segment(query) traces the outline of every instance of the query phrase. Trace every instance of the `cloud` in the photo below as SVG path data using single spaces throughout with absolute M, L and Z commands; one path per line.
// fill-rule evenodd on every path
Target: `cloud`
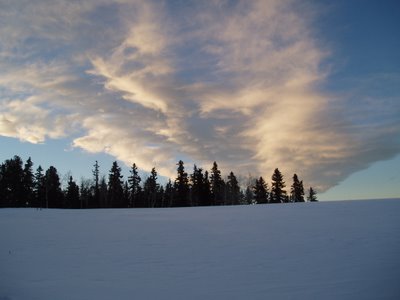
M 173 1 L 56 1 L 41 0 L 6 4 L 1 13 L 0 67 L 5 71 L 0 76 L 1 105 L 0 114 L 0 134 L 34 143 L 44 142 L 48 138 L 71 138 L 73 146 L 92 152 L 107 152 L 129 165 L 135 162 L 146 171 L 155 165 L 162 175 L 174 176 L 174 166 L 177 158 L 208 167 L 215 159 L 226 173 L 232 169 L 237 173 L 269 176 L 277 166 L 289 177 L 296 171 L 307 183 L 322 191 L 335 185 L 353 172 L 366 168 L 373 162 L 389 158 L 399 153 L 399 105 L 396 96 L 377 94 L 367 100 L 365 90 L 345 95 L 323 93 L 319 85 L 330 79 L 329 73 L 321 67 L 330 52 L 319 45 L 314 36 L 308 14 L 297 1 L 191 1 L 179 6 Z M 394 75 L 393 81 L 399 83 Z

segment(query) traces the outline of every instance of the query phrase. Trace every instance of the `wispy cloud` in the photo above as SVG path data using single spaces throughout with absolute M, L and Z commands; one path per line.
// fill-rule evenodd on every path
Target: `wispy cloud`
M 309 183 L 323 190 L 336 184 L 353 172 L 365 168 L 374 161 L 390 158 L 399 152 L 399 103 L 388 97 L 375 96 L 367 101 L 362 93 L 347 96 L 323 93 L 319 87 L 330 76 L 321 66 L 330 51 L 321 47 L 313 35 L 313 31 L 297 1 L 191 1 L 178 7 L 175 2 L 141 1 L 48 1 L 42 0 L 2 4 L 1 15 L 0 67 L 4 70 L 0 75 L 1 106 L 0 111 L 0 134 L 35 143 L 51 138 L 71 137 L 73 146 L 92 152 L 106 152 L 129 164 L 133 162 L 148 170 L 155 164 L 163 175 L 171 176 L 176 158 L 183 157 L 190 161 L 205 165 L 216 159 L 225 170 L 232 168 L 237 172 L 270 175 L 275 167 L 280 167 L 288 176 L 297 171 Z M 381 115 L 387 117 L 387 121 L 378 121 Z

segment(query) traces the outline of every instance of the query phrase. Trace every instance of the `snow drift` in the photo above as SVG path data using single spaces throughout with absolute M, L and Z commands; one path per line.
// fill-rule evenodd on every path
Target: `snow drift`
M 35 299 L 262 299 L 400 299 L 400 288 L 398 282 L 400 275 L 400 200 L 376 200 L 372 201 L 352 201 L 271 205 L 153 209 L 71 210 L 0 209 L 0 300 Z

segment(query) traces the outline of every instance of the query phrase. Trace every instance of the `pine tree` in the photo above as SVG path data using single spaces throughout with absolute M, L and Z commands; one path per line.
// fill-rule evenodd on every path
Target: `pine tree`
M 304 202 L 304 191 L 303 182 L 301 181 L 299 181 L 297 174 L 294 174 L 293 177 L 293 183 L 291 187 L 291 201 L 294 202 Z
M 168 183 L 166 185 L 164 195 L 164 206 L 167 207 L 172 207 L 173 205 L 175 193 L 175 190 L 171 180 L 169 179 Z
M 123 194 L 122 207 L 126 208 L 129 207 L 130 207 L 130 193 L 129 186 L 127 181 L 126 180 L 123 186 Z
M 175 181 L 175 201 L 174 206 L 180 207 L 189 206 L 189 182 L 188 175 L 185 171 L 184 166 L 184 164 L 182 160 L 180 160 L 177 165 L 178 165 L 177 172 L 177 177 Z
M 75 181 L 74 181 L 72 176 L 70 176 L 68 183 L 66 195 L 66 207 L 69 208 L 80 208 L 80 197 L 79 188 Z
M 285 182 L 283 180 L 283 176 L 279 170 L 280 169 L 276 168 L 272 176 L 271 192 L 270 197 L 271 195 L 271 203 L 279 203 L 286 202 L 287 197 L 286 196 L 286 191 L 284 190 L 285 186 Z
M 257 204 L 263 204 L 268 203 L 268 186 L 266 182 L 264 181 L 263 177 L 258 178 L 260 179 L 256 179 L 255 184 L 253 188 L 254 194 L 254 199 Z
M 311 202 L 318 202 L 316 195 L 317 195 L 317 194 L 312 187 L 310 187 L 308 197 L 307 195 L 307 200 Z
M 0 207 L 6 207 L 7 205 L 6 196 L 7 198 L 7 192 L 5 168 L 5 164 L 3 163 L 1 164 L 0 165 Z
M 23 192 L 24 190 L 26 204 L 30 206 L 33 206 L 34 196 L 34 177 L 32 169 L 33 165 L 31 158 L 29 157 L 24 166 L 23 175 Z
M 34 207 L 38 207 L 42 208 L 45 207 L 46 194 L 45 179 L 44 175 L 43 174 L 43 170 L 41 166 L 39 165 L 34 176 L 34 196 L 35 202 Z
M 130 170 L 130 174 L 131 174 L 128 178 L 130 197 L 130 201 L 129 206 L 132 207 L 139 207 L 138 203 L 141 191 L 141 185 L 140 187 L 141 178 L 138 173 L 138 169 L 135 163 L 134 162 Z
M 97 160 L 96 159 L 94 166 L 93 164 L 94 169 L 92 171 L 94 184 L 93 189 L 93 202 L 94 202 L 92 206 L 95 207 L 100 207 L 100 200 L 99 181 L 99 175 L 100 177 L 99 170 L 99 165 Z
M 57 170 L 54 166 L 50 166 L 46 172 L 45 176 L 46 200 L 46 207 L 49 208 L 61 208 L 64 206 L 63 203 L 63 195 L 61 190 L 61 186 L 59 176 Z
M 244 200 L 245 204 L 254 204 L 255 200 L 254 199 L 254 194 L 250 186 L 247 186 L 246 191 L 245 189 Z
M 16 155 L 11 159 L 6 160 L 3 165 L 2 163 L 0 174 L 1 172 L 1 181 L 2 205 L 6 207 L 20 207 L 25 205 L 26 201 L 24 201 L 25 197 L 26 196 L 24 192 L 23 183 L 24 175 L 22 166 L 23 162 L 19 156 Z
M 240 196 L 241 198 L 239 184 L 237 179 L 232 170 L 228 176 L 228 179 L 226 184 L 227 190 L 227 203 L 225 204 L 232 205 L 236 205 L 240 204 Z
M 191 194 L 192 206 L 198 206 L 200 202 L 201 192 L 202 185 L 204 181 L 204 177 L 201 168 L 197 168 L 197 167 L 198 166 L 194 165 L 193 172 L 194 173 L 190 175 Z
M 150 176 L 145 180 L 143 190 L 144 198 L 146 202 L 146 207 L 155 207 L 157 202 L 157 197 L 159 190 L 159 185 L 157 182 L 157 173 L 155 167 L 153 167 Z
M 108 189 L 105 177 L 106 176 L 102 176 L 101 180 L 100 178 L 99 189 L 99 207 L 104 208 L 109 207 L 108 200 Z
M 211 191 L 212 201 L 212 205 L 220 205 L 224 204 L 224 186 L 225 184 L 221 176 L 221 173 L 216 162 L 214 160 L 213 166 L 211 170 L 210 181 Z
M 123 195 L 123 183 L 122 179 L 123 177 L 121 174 L 121 169 L 118 165 L 117 161 L 113 161 L 112 167 L 109 173 L 108 190 L 108 201 L 111 207 L 122 207 Z

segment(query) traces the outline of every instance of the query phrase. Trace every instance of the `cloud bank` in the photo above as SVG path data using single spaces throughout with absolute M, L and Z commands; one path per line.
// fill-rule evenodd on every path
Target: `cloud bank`
M 329 79 L 329 73 L 321 67 L 330 53 L 317 42 L 310 19 L 312 15 L 298 1 L 188 1 L 180 5 L 173 1 L 63 1 L 0 1 L 0 94 L 0 135 L 17 138 L 33 143 L 43 143 L 46 139 L 70 138 L 73 146 L 91 152 L 106 152 L 129 165 L 135 162 L 146 171 L 155 165 L 162 175 L 174 176 L 174 165 L 178 158 L 208 167 L 215 159 L 224 170 L 244 174 L 260 174 L 268 178 L 276 166 L 288 176 L 296 172 L 308 183 L 322 191 L 335 185 L 353 172 L 366 168 L 373 162 L 390 158 L 399 153 L 399 101 L 392 97 L 367 97 L 361 92 L 343 95 L 328 94 L 319 87 Z M 399 84 L 399 77 L 391 80 Z

